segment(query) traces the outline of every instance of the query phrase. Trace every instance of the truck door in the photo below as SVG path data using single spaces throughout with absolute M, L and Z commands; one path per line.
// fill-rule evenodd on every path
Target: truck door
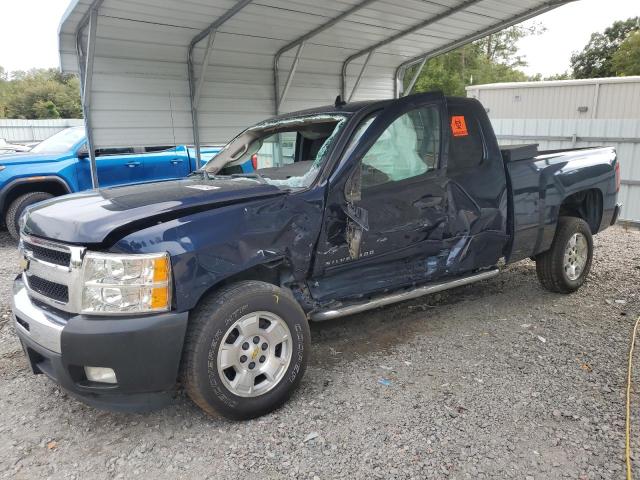
M 449 225 L 444 237 L 452 252 L 448 267 L 448 271 L 455 275 L 476 269 L 494 266 L 503 254 L 505 246 L 509 240 L 507 225 L 509 196 L 507 189 L 507 180 L 503 161 L 494 132 L 483 106 L 476 100 L 470 99 L 452 98 L 447 101 L 449 139 L 446 172 L 448 181 Z
M 191 172 L 190 161 L 186 147 L 182 146 L 159 146 L 157 147 L 144 147 L 141 157 L 143 157 L 145 172 L 145 180 L 149 181 L 174 179 L 186 177 Z
M 144 166 L 143 159 L 139 156 L 135 155 L 135 150 L 131 147 L 124 147 L 122 148 L 108 148 L 96 149 L 96 160 L 99 183 L 101 187 L 105 187 L 139 182 L 144 180 Z
M 442 273 L 446 260 L 442 238 L 447 226 L 446 178 L 441 163 L 443 141 L 446 137 L 444 99 L 441 95 L 424 94 L 394 102 L 390 107 L 365 119 L 355 132 L 345 152 L 344 169 L 339 167 L 330 180 L 327 208 L 314 267 L 314 277 L 309 286 L 312 294 L 317 300 L 353 297 L 427 281 Z
M 134 149 L 130 147 L 123 148 L 104 148 L 96 150 L 96 161 L 98 177 L 100 187 L 105 187 L 132 183 L 144 181 L 144 164 L 141 157 L 134 155 Z M 90 162 L 84 146 L 78 150 L 78 165 L 77 169 L 79 185 L 83 188 L 91 188 L 91 181 Z

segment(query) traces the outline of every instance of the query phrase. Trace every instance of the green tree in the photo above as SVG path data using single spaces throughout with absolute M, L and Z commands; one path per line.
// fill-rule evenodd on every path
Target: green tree
M 570 73 L 565 71 L 565 72 L 557 74 L 554 74 L 544 78 L 544 80 L 568 80 L 573 78 L 574 77 Z
M 640 75 L 640 31 L 635 31 L 628 36 L 613 55 L 611 62 L 613 70 L 617 76 L 621 76 Z
M 524 81 L 528 78 L 519 68 L 526 65 L 525 59 L 518 55 L 517 42 L 523 37 L 540 33 L 544 31 L 538 24 L 528 28 L 517 26 L 509 28 L 447 53 L 429 60 L 419 77 L 414 88 L 416 92 L 440 90 L 449 95 L 465 96 L 465 87 L 474 84 L 504 82 Z M 407 73 L 404 81 L 409 82 L 418 67 L 412 67 Z
M 598 32 L 592 34 L 588 43 L 581 52 L 573 54 L 571 58 L 571 65 L 574 78 L 598 78 L 615 76 L 616 72 L 612 62 L 614 56 L 627 37 L 632 33 L 640 30 L 640 17 L 635 17 L 622 21 L 616 21 L 602 33 Z
M 63 74 L 56 69 L 35 69 L 27 72 L 17 71 L 7 74 L 3 68 L 0 72 L 0 117 L 33 119 L 52 118 L 80 118 L 82 113 L 79 90 L 79 82 L 76 76 Z

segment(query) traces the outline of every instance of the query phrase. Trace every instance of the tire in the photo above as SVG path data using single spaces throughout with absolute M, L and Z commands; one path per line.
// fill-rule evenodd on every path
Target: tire
M 536 269 L 538 278 L 543 287 L 551 292 L 564 293 L 572 293 L 579 289 L 585 281 L 591 268 L 593 253 L 593 241 L 590 228 L 584 220 L 574 217 L 560 217 L 555 236 L 550 249 L 536 257 Z M 569 253 L 569 261 L 565 261 L 565 255 L 570 247 L 569 243 L 574 241 L 574 235 L 578 240 L 576 244 L 584 247 L 583 238 L 586 243 L 586 250 L 585 255 L 578 255 Z M 571 261 L 572 257 L 574 261 L 573 271 Z M 575 265 L 582 266 L 578 270 Z
M 19 240 L 20 233 L 19 220 L 22 214 L 27 207 L 42 201 L 53 198 L 52 194 L 45 192 L 29 192 L 18 197 L 10 204 L 5 217 L 5 222 L 8 232 L 15 240 Z
M 251 419 L 271 412 L 285 403 L 300 383 L 306 369 L 310 348 L 310 331 L 306 316 L 298 303 L 284 290 L 268 283 L 256 281 L 243 281 L 226 287 L 201 301 L 191 317 L 186 337 L 181 370 L 181 380 L 189 397 L 206 413 L 214 416 L 218 414 L 233 420 Z M 260 371 L 276 364 L 279 369 L 277 374 L 272 373 L 272 381 Z M 283 340 L 279 345 L 274 338 L 286 338 L 275 333 L 276 323 L 280 332 L 289 332 L 289 340 Z M 252 320 L 252 315 L 259 316 L 259 333 L 242 334 L 250 331 L 257 324 Z M 249 381 L 241 381 L 252 376 L 256 377 Z M 234 358 L 232 362 L 226 361 L 222 358 Z M 231 367 L 224 369 L 228 363 L 234 363 Z M 259 343 L 253 342 L 259 336 Z M 281 353 L 278 358 L 278 345 Z

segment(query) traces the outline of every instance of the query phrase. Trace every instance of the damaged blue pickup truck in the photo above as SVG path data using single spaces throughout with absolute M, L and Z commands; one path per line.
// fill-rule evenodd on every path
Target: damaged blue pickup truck
M 14 325 L 34 373 L 45 374 L 75 396 L 92 405 L 115 409 L 148 408 L 170 400 L 180 384 L 205 412 L 242 420 L 266 414 L 284 403 L 301 381 L 310 353 L 309 321 L 327 320 L 493 277 L 502 258 L 508 263 L 534 258 L 540 283 L 552 292 L 571 293 L 583 284 L 589 272 L 593 253 L 592 236 L 615 223 L 618 213 L 619 166 L 614 148 L 538 151 L 536 144 L 499 148 L 484 108 L 476 100 L 429 93 L 393 100 L 332 105 L 273 118 L 243 131 L 203 168 L 186 179 L 104 189 L 55 198 L 30 208 L 21 219 L 22 274 L 15 281 L 13 300 Z M 252 163 L 251 172 L 240 167 Z

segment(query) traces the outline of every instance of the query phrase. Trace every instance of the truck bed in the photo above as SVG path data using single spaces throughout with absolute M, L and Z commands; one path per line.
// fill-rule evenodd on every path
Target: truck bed
M 593 206 L 589 223 L 593 234 L 609 225 L 613 217 L 616 204 L 616 182 L 615 165 L 617 161 L 615 149 L 610 147 L 595 147 L 538 151 L 537 144 L 500 146 L 505 165 L 508 184 L 511 191 L 510 230 L 513 234 L 508 260 L 512 262 L 541 253 L 549 248 L 555 234 L 558 217 L 562 215 L 571 214 L 572 195 L 581 194 L 580 202 L 584 201 L 584 195 L 589 195 Z

